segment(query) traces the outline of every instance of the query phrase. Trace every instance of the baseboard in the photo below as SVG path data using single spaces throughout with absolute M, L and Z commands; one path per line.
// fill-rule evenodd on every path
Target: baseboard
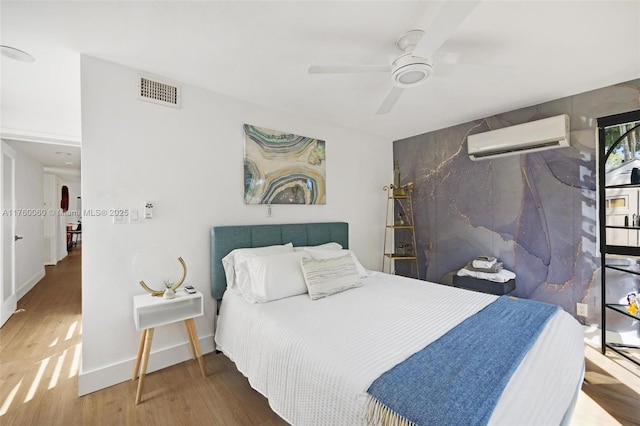
M 26 282 L 18 287 L 16 292 L 17 300 L 19 300 L 27 294 L 41 279 L 45 277 L 45 272 L 44 268 L 37 273 Z
M 81 372 L 78 377 L 78 395 L 82 396 L 132 379 L 136 359 L 134 357 L 129 360 L 94 370 Z M 191 355 L 188 340 L 175 346 L 154 351 L 152 347 L 149 359 L 147 374 L 191 359 Z M 214 339 L 212 334 L 199 337 L 200 348 L 203 355 L 214 351 Z

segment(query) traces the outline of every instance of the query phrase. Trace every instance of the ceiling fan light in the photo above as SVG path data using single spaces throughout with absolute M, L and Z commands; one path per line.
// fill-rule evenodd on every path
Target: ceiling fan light
M 403 88 L 416 86 L 424 83 L 430 76 L 433 70 L 431 62 L 423 58 L 415 57 L 408 55 L 404 55 L 395 61 L 393 65 L 392 78 L 393 84 Z
M 424 80 L 429 76 L 422 70 L 410 70 L 403 73 L 398 73 L 398 83 L 405 85 L 413 85 L 417 84 L 423 80 Z

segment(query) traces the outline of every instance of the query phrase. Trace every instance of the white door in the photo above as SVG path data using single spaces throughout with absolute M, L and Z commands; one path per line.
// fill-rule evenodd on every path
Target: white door
M 617 226 L 622 228 L 608 228 L 606 231 L 606 237 L 608 245 L 635 246 L 639 246 L 639 226 L 633 220 L 640 221 L 639 200 L 639 191 L 635 188 L 625 188 L 621 189 L 611 189 L 607 191 L 606 202 L 606 226 Z
M 15 311 L 17 307 L 17 299 L 15 287 L 15 242 L 16 240 L 15 229 L 15 161 L 16 155 L 13 149 L 3 142 L 1 147 L 2 155 L 2 170 L 1 174 L 2 198 L 2 229 L 1 233 L 2 239 L 2 284 L 0 287 L 0 327 L 4 324 Z

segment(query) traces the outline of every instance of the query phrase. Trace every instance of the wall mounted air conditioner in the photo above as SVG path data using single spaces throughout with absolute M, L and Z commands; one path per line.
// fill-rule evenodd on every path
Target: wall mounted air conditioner
M 468 154 L 470 159 L 476 161 L 497 158 L 505 156 L 520 154 L 565 147 L 569 147 L 569 118 L 567 114 L 552 117 L 482 133 L 467 136 Z

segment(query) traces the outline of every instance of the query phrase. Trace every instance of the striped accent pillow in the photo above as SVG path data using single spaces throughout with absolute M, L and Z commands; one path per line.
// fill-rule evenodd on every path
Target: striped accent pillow
M 324 259 L 315 259 L 305 258 L 301 259 L 301 263 L 304 277 L 310 298 L 315 300 L 329 296 L 333 294 L 353 288 L 362 286 L 359 275 L 351 254 L 347 253 L 346 255 L 334 258 Z

